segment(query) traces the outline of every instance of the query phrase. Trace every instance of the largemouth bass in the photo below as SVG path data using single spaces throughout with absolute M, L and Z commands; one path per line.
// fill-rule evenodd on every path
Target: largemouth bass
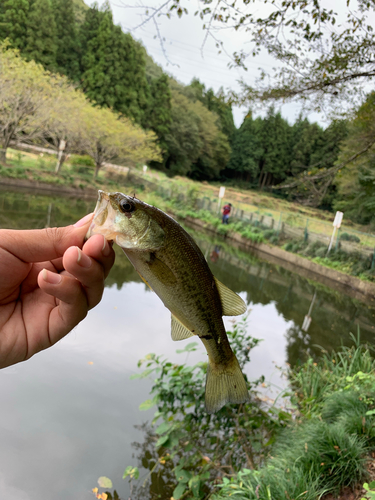
M 109 240 L 114 240 L 122 249 L 142 279 L 159 297 L 172 314 L 171 328 L 173 341 L 182 340 L 196 335 L 201 339 L 208 353 L 208 363 L 205 398 L 206 412 L 214 413 L 227 403 L 244 403 L 249 401 L 249 396 L 245 381 L 238 362 L 230 346 L 222 319 L 223 315 L 238 315 L 246 312 L 246 305 L 241 298 L 214 277 L 200 249 L 188 233 L 172 218 L 160 210 L 143 202 L 136 198 L 119 193 L 107 193 L 100 191 L 91 226 L 86 237 L 99 233 L 103 235 Z

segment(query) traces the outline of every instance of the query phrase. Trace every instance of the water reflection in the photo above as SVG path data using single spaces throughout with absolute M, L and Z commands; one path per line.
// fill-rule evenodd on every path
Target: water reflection
M 0 391 L 2 402 L 0 417 L 0 498 L 6 498 L 10 490 L 12 500 L 34 500 L 48 496 L 57 500 L 72 496 L 76 499 L 89 500 L 98 477 L 104 474 L 112 478 L 121 498 L 129 497 L 128 485 L 121 479 L 125 467 L 133 462 L 131 444 L 135 440 L 142 441 L 142 433 L 133 427 L 150 418 L 153 412 L 140 413 L 137 406 L 148 397 L 151 382 L 147 380 L 129 381 L 129 376 L 138 371 L 137 361 L 149 352 L 162 353 L 174 362 L 186 362 L 175 352 L 178 346 L 170 340 L 170 315 L 156 295 L 149 291 L 121 250 L 117 248 L 116 262 L 107 280 L 103 300 L 73 332 L 55 347 L 39 354 L 27 362 L 0 372 Z M 265 340 L 255 349 L 246 372 L 251 380 L 263 374 L 278 386 L 286 385 L 276 366 L 294 365 L 304 360 L 307 352 L 319 356 L 319 345 L 328 350 L 342 344 L 351 344 L 350 332 L 355 333 L 360 328 L 362 341 L 373 342 L 375 310 L 340 293 L 326 288 L 228 245 L 225 240 L 215 239 L 187 228 L 199 244 L 215 276 L 226 285 L 241 295 L 251 310 L 248 322 L 248 334 Z M 71 224 L 93 209 L 96 201 L 0 190 L 0 227 L 25 228 Z M 203 348 L 190 356 L 189 363 L 207 359 Z M 157 477 L 153 477 L 155 488 L 164 488 Z M 145 465 L 150 465 L 154 458 L 145 455 Z M 305 316 L 311 317 L 311 323 L 304 329 Z M 225 318 L 226 327 L 231 328 L 231 318 Z

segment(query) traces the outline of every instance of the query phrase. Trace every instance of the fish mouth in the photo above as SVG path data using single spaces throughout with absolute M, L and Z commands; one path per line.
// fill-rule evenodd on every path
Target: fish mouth
M 111 205 L 110 200 L 110 195 L 102 190 L 98 190 L 98 198 L 94 213 L 93 219 L 88 231 L 85 237 L 85 241 L 90 238 L 94 234 L 102 234 L 107 240 L 111 240 L 115 238 L 115 234 L 113 230 L 113 223 L 116 215 L 114 210 Z

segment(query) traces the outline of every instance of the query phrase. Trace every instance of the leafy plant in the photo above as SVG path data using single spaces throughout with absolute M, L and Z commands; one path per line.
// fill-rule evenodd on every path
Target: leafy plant
M 157 458 L 153 469 L 165 467 L 166 462 L 173 471 L 173 499 L 178 500 L 182 498 L 203 499 L 214 489 L 216 481 L 241 470 L 244 464 L 253 469 L 263 461 L 267 453 L 267 443 L 271 443 L 274 432 L 292 417 L 280 409 L 266 410 L 254 391 L 258 383 L 263 382 L 263 378 L 253 383 L 248 382 L 252 403 L 244 405 L 227 405 L 215 414 L 207 414 L 204 405 L 206 363 L 200 362 L 193 366 L 172 363 L 160 356 L 150 354 L 138 363 L 146 368 L 142 373 L 132 376 L 133 379 L 156 375 L 151 392 L 152 397 L 141 405 L 141 409 L 148 409 L 154 405 L 158 406 L 153 421 L 155 437 L 155 449 Z M 246 335 L 246 318 L 235 324 L 232 332 L 227 332 L 233 349 L 242 368 L 250 359 L 250 352 L 260 341 Z M 193 342 L 176 352 L 188 354 L 197 349 L 197 343 Z
M 363 487 L 367 492 L 365 496 L 365 498 L 360 499 L 363 500 L 375 500 L 375 481 L 373 481 L 369 483 L 364 483 Z

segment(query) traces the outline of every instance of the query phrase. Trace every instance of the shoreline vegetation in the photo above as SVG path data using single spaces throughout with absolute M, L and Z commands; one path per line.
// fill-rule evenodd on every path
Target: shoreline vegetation
M 16 150 L 9 150 L 7 167 L 0 165 L 0 185 L 4 186 L 43 190 L 96 199 L 98 189 L 113 191 L 117 190 L 134 193 L 145 201 L 158 207 L 193 225 L 220 235 L 245 248 L 257 251 L 263 257 L 276 259 L 282 266 L 284 261 L 290 266 L 305 270 L 310 278 L 319 280 L 319 276 L 328 286 L 337 283 L 343 291 L 361 298 L 368 297 L 372 302 L 375 292 L 375 272 L 372 265 L 374 260 L 372 255 L 363 256 L 358 253 L 349 254 L 339 248 L 333 249 L 327 258 L 327 244 L 316 242 L 310 243 L 303 240 L 292 240 L 278 230 L 266 228 L 256 222 L 242 221 L 233 216 L 228 226 L 221 224 L 220 216 L 207 210 L 198 208 L 201 200 L 208 199 L 209 194 L 216 195 L 219 187 L 182 178 L 170 179 L 159 172 L 148 170 L 147 174 L 140 170 L 110 165 L 102 169 L 97 177 L 93 177 L 94 166 L 90 157 L 74 155 L 67 159 L 64 169 L 58 175 L 54 172 L 57 159 L 55 155 Z M 254 202 L 251 197 L 259 200 L 259 193 L 230 188 L 232 203 L 236 203 L 235 196 L 243 202 L 237 202 L 241 207 L 245 207 L 244 199 Z M 299 208 L 295 203 L 289 203 L 282 200 L 282 210 L 287 214 Z M 262 204 L 281 203 L 278 199 L 263 194 Z M 318 220 L 319 210 L 309 216 Z M 321 216 L 324 221 L 328 215 L 322 211 Z
M 323 350 L 319 359 L 308 356 L 304 363 L 288 370 L 289 387 L 272 399 L 262 394 L 262 389 L 268 386 L 263 376 L 255 381 L 247 381 L 252 403 L 244 405 L 227 405 L 214 415 L 208 415 L 204 410 L 204 399 L 206 363 L 201 362 L 193 366 L 186 364 L 173 364 L 162 356 L 149 354 L 137 364 L 144 370 L 130 378 L 137 379 L 152 376 L 153 382 L 150 399 L 141 404 L 140 411 L 156 407 L 152 423 L 144 428 L 145 434 L 144 444 L 135 443 L 137 464 L 128 465 L 122 478 L 130 481 L 132 500 L 167 498 L 175 500 L 218 500 L 231 497 L 241 500 L 314 500 L 321 499 L 364 500 L 363 496 L 373 500 L 375 491 L 373 462 L 375 447 L 375 363 L 372 347 L 361 345 L 359 333 L 356 337 L 352 335 L 353 345 L 329 353 Z M 260 341 L 247 335 L 246 316 L 235 324 L 228 336 L 242 369 L 250 362 L 250 354 Z M 120 499 L 116 491 L 109 491 L 114 487 L 109 479 L 103 489 L 93 488 L 97 498 Z M 197 344 L 193 342 L 176 352 L 186 354 L 195 350 Z

